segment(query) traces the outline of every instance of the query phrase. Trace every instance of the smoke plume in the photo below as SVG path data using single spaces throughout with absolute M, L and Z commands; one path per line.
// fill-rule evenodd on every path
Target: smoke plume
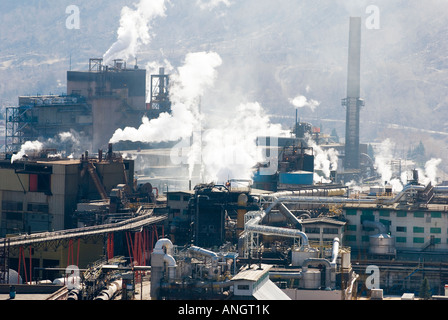
M 285 134 L 280 125 L 271 123 L 262 106 L 257 102 L 238 104 L 233 116 L 227 118 L 218 123 L 214 123 L 212 128 L 204 132 L 203 141 L 202 157 L 206 181 L 222 182 L 226 181 L 230 178 L 245 179 L 252 179 L 252 168 L 258 163 L 266 160 L 266 156 L 263 152 L 263 148 L 257 145 L 257 138 L 264 136 L 281 136 Z
M 332 170 L 337 170 L 338 166 L 338 159 L 339 154 L 337 150 L 333 148 L 324 149 L 315 142 L 312 138 L 308 136 L 307 139 L 307 144 L 313 148 L 314 156 L 314 169 L 319 172 L 319 173 L 315 172 L 314 175 L 314 182 L 318 182 L 327 183 L 331 182 L 330 175 Z M 324 175 L 323 176 L 319 174 L 320 172 Z
M 164 16 L 166 8 L 165 4 L 166 0 L 140 0 L 140 2 L 136 4 L 136 9 L 132 9 L 126 6 L 122 8 L 120 22 L 120 26 L 117 32 L 117 40 L 106 52 L 103 56 L 104 63 L 107 64 L 114 59 L 118 58 L 127 60 L 135 58 L 138 50 L 141 45 L 145 45 L 149 43 L 152 37 L 150 33 L 151 26 L 150 24 L 155 18 Z
M 154 119 L 143 118 L 142 123 L 138 128 L 128 127 L 121 129 L 117 129 L 110 140 L 111 143 L 122 141 L 160 142 L 165 141 L 176 141 L 183 138 L 189 138 L 194 130 L 200 123 L 199 105 L 201 96 L 204 94 L 205 90 L 212 86 L 217 74 L 216 69 L 222 62 L 220 56 L 213 52 L 198 52 L 196 53 L 191 53 L 186 56 L 184 65 L 178 68 L 178 73 L 171 76 L 170 99 L 172 103 L 172 114 L 162 113 L 158 118 Z
M 37 141 L 27 141 L 22 145 L 20 150 L 17 154 L 13 154 L 11 158 L 11 163 L 15 162 L 14 161 L 22 159 L 25 156 L 30 152 L 39 152 L 43 149 L 43 144 L 40 142 L 36 140 Z
M 320 104 L 320 102 L 313 99 L 309 99 L 303 95 L 298 94 L 295 98 L 291 99 L 289 99 L 290 103 L 295 107 L 298 108 L 309 107 L 313 112 Z M 309 90 L 308 86 L 307 88 L 307 92 Z

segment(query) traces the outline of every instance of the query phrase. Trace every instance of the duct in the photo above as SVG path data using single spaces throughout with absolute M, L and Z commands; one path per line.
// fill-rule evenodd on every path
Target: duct
M 433 192 L 440 193 L 447 193 L 448 191 L 448 186 L 434 186 L 433 190 L 435 191 Z
M 167 238 L 163 238 L 158 240 L 154 248 L 153 254 L 158 254 L 163 255 L 163 261 L 166 265 L 167 263 L 168 271 L 168 279 L 174 279 L 176 274 L 176 269 L 177 265 L 176 261 L 172 255 L 171 255 L 173 250 L 173 246 L 172 242 L 168 239 Z
M 286 206 L 282 203 L 279 204 L 279 209 L 282 214 L 294 225 L 294 227 L 300 230 L 302 230 L 302 226 L 301 222 Z
M 163 258 L 163 261 L 167 264 L 168 270 L 168 279 L 174 279 L 176 274 L 176 269 L 177 265 L 175 260 L 174 257 L 168 254 L 165 254 Z
M 302 246 L 309 246 L 308 238 L 306 234 L 300 230 L 276 227 L 255 224 L 250 221 L 246 225 L 246 231 L 260 233 L 266 235 L 273 235 L 287 237 L 298 238 L 298 237 L 302 238 Z
M 339 238 L 337 237 L 335 237 L 333 241 L 333 243 L 332 256 L 330 264 L 334 267 L 336 266 L 336 261 L 338 256 L 339 248 Z
M 393 204 L 399 202 L 403 197 L 404 196 L 410 192 L 415 191 L 413 192 L 424 190 L 425 188 L 425 186 L 421 185 L 413 185 L 409 184 L 405 186 L 404 186 L 403 190 L 394 197 L 393 199 L 384 201 L 384 204 Z
M 167 238 L 163 238 L 158 240 L 154 248 L 154 251 L 158 253 L 161 251 L 170 255 L 172 254 L 172 250 L 173 246 L 172 242 L 168 239 Z
M 188 250 L 192 252 L 197 253 L 201 255 L 210 257 L 212 260 L 212 264 L 213 266 L 217 266 L 218 262 L 218 256 L 215 252 L 208 250 L 195 246 L 191 246 Z
M 243 231 L 239 237 L 238 240 L 238 255 L 240 256 L 244 256 L 244 250 L 248 235 L 248 233 L 244 231 Z
M 272 279 L 302 279 L 303 277 L 303 273 L 301 272 L 282 272 L 278 271 L 280 272 L 269 272 L 269 278 Z
M 315 267 L 324 264 L 326 265 L 325 272 L 326 272 L 325 277 L 325 282 L 326 288 L 331 288 L 331 283 L 332 281 L 331 276 L 331 272 L 332 270 L 330 262 L 326 259 L 320 258 L 307 258 L 309 259 L 305 260 L 302 266 L 302 272 L 306 272 L 307 271 L 309 266 L 313 266 Z
M 78 289 L 72 289 L 74 290 L 70 290 L 68 294 L 67 300 L 78 300 L 80 292 Z
M 115 294 L 122 289 L 122 280 L 117 280 L 112 282 L 106 287 L 108 288 L 103 289 L 100 293 L 94 300 L 108 300 L 112 299 Z
M 374 221 L 366 220 L 365 220 L 362 222 L 363 226 L 368 227 L 374 228 L 379 230 L 379 234 L 386 234 L 387 232 L 386 226 L 383 223 Z
M 421 185 L 406 185 L 401 192 L 391 199 L 385 200 L 374 198 L 363 198 L 332 197 L 314 196 L 305 195 L 307 190 L 295 191 L 274 193 L 274 194 L 264 196 L 266 199 L 271 197 L 273 202 L 270 205 L 265 211 L 267 214 L 273 208 L 280 202 L 294 202 L 317 203 L 337 203 L 341 204 L 348 203 L 382 203 L 386 205 L 390 205 L 395 203 L 401 200 L 403 196 L 409 193 L 409 192 L 423 190 L 425 187 Z M 441 187 L 439 190 L 443 190 Z

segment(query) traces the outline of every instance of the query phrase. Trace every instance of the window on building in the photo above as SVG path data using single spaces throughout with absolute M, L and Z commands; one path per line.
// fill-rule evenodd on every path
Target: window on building
M 381 210 L 379 211 L 380 215 L 381 216 L 388 217 L 390 216 L 390 212 L 389 211 Z
M 439 234 L 441 233 L 441 228 L 437 227 L 431 227 L 430 229 L 430 233 L 434 233 Z
M 51 191 L 51 175 L 49 174 L 29 174 L 29 191 L 32 192 L 39 192 L 50 193 Z
M 177 194 L 171 194 L 168 196 L 168 200 L 173 201 L 179 201 L 181 200 L 181 196 Z
M 355 242 L 356 240 L 356 235 L 345 235 L 344 237 L 345 241 L 351 242 Z
M 406 243 L 407 241 L 406 237 L 396 237 L 396 242 L 399 243 Z
M 238 290 L 249 290 L 249 285 L 239 285 L 237 286 Z
M 424 243 L 424 238 L 422 237 L 414 237 L 413 239 L 413 243 Z
M 441 218 L 441 212 L 431 212 L 431 218 Z
M 326 234 L 338 234 L 338 228 L 323 228 L 323 233 Z
M 405 232 L 407 231 L 407 227 L 403 226 L 397 226 L 396 229 L 397 232 Z
M 416 211 L 418 212 L 414 212 L 414 218 L 424 218 L 424 212 Z
M 405 211 L 397 211 L 397 217 L 407 217 L 407 212 Z
M 424 227 L 420 227 L 414 226 L 413 228 L 413 232 L 416 233 L 424 233 Z
M 306 233 L 315 234 L 320 234 L 320 228 L 318 227 L 307 227 L 306 228 L 305 227 Z

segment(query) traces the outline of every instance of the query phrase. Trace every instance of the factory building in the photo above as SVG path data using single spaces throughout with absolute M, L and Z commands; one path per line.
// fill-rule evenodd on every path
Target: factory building
M 67 96 L 46 95 L 42 96 L 20 96 L 18 100 L 20 106 L 6 108 L 6 152 L 18 151 L 24 142 L 40 139 L 55 138 L 60 132 L 69 132 L 73 130 L 83 136 L 92 136 L 92 110 L 86 99 L 80 96 Z M 70 146 L 66 145 L 68 150 L 60 150 L 70 152 Z
M 114 60 L 114 66 L 106 66 L 102 64 L 102 59 L 89 59 L 89 71 L 67 71 L 67 94 L 85 97 L 88 103 L 92 108 L 92 123 L 93 129 L 92 136 L 92 151 L 106 146 L 116 129 L 131 126 L 135 127 L 139 125 L 146 109 L 146 70 L 140 69 L 136 66 L 133 68 L 127 68 L 126 63 L 121 60 Z
M 1 222 L 0 233 L 2 237 L 11 234 L 61 230 L 74 227 L 72 219 L 73 213 L 79 202 L 98 199 L 99 200 L 107 197 L 113 188 L 120 184 L 133 186 L 133 160 L 123 159 L 91 159 L 84 155 L 82 159 L 51 159 L 47 158 L 11 161 L 7 160 L 0 161 L 0 202 Z
M 89 71 L 67 71 L 67 91 L 65 95 L 49 95 L 23 96 L 19 97 L 19 106 L 6 108 L 6 151 L 10 152 L 19 150 L 21 145 L 26 141 L 39 139 L 44 140 L 55 137 L 58 133 L 67 132 L 73 130 L 87 141 L 84 148 L 91 151 L 106 148 L 109 141 L 116 129 L 129 126 L 138 127 L 141 123 L 142 117 L 146 115 L 151 118 L 158 117 L 159 112 L 171 112 L 171 104 L 168 98 L 168 77 L 161 68 L 162 75 L 151 75 L 151 102 L 146 104 L 146 70 L 135 66 L 128 68 L 123 60 L 118 59 L 113 61 L 113 65 L 109 66 L 103 65 L 103 59 L 89 59 Z

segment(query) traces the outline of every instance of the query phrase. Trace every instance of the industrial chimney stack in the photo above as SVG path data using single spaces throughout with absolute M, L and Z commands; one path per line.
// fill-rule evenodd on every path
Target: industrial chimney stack
M 360 108 L 364 105 L 364 101 L 360 97 L 360 67 L 361 45 L 361 17 L 350 17 L 349 45 L 347 83 L 347 97 L 342 100 L 342 105 L 346 107 L 346 124 L 345 147 L 344 170 L 356 170 L 360 169 L 359 132 L 360 120 Z

